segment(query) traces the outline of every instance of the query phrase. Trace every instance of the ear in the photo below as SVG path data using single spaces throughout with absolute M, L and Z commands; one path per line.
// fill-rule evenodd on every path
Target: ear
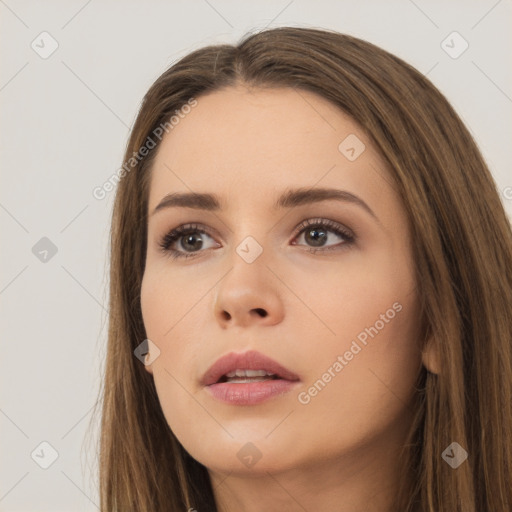
M 152 364 L 149 363 L 150 359 L 150 354 L 149 352 L 145 355 L 144 366 L 145 370 L 152 375 L 153 375 L 153 373 Z
M 422 360 L 423 364 L 429 372 L 438 375 L 440 372 L 440 361 L 439 352 L 437 347 L 433 339 L 429 338 L 422 352 Z

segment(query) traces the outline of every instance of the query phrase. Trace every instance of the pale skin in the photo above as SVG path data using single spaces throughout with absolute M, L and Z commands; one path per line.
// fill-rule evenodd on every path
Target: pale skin
M 171 429 L 188 452 L 209 470 L 219 511 L 288 511 L 391 512 L 391 499 L 397 487 L 397 460 L 409 422 L 413 387 L 422 365 L 435 372 L 434 353 L 420 350 L 418 335 L 419 305 L 407 218 L 384 162 L 361 127 L 326 100 L 310 92 L 282 89 L 262 90 L 236 86 L 197 97 L 198 105 L 164 137 L 153 166 L 149 195 L 147 257 L 141 292 L 141 305 L 147 337 L 160 349 L 160 355 L 144 368 L 153 375 L 162 409 Z M 298 389 L 256 405 L 237 406 L 216 401 L 199 382 L 204 373 L 221 355 L 258 349 L 301 377 Z M 354 357 L 324 387 L 305 404 L 298 401 L 351 346 L 352 342 L 397 303 L 402 307 Z M 329 188 L 347 191 L 363 200 L 376 217 L 354 202 L 327 200 L 274 211 L 273 204 L 284 191 L 297 188 Z M 192 192 L 217 194 L 223 208 L 214 212 L 174 206 L 152 212 L 167 193 Z M 171 245 L 178 252 L 195 254 L 189 258 L 173 259 L 165 256 L 158 243 L 171 229 L 191 223 L 200 225 L 194 234 L 203 246 L 185 244 L 184 235 Z M 326 219 L 356 235 L 353 244 L 327 227 L 318 227 L 325 235 L 320 246 L 308 234 L 314 226 L 297 231 L 297 226 L 308 220 Z M 353 133 L 367 148 L 352 162 L 337 147 L 349 134 Z M 264 251 L 249 264 L 235 250 L 250 235 Z M 262 456 L 251 468 L 244 464 L 236 453 L 250 441 Z

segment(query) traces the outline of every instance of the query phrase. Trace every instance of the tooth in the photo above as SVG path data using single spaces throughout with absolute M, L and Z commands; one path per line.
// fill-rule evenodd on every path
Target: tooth
M 234 378 L 228 379 L 229 384 L 230 383 L 248 383 L 261 382 L 269 380 L 268 375 L 267 378 L 263 377 L 256 377 L 248 379 L 249 378 Z
M 243 377 L 259 377 L 270 376 L 275 375 L 264 370 L 237 369 L 226 374 L 226 378 Z
M 264 370 L 245 370 L 245 376 L 248 377 L 262 377 L 267 375 L 267 372 Z

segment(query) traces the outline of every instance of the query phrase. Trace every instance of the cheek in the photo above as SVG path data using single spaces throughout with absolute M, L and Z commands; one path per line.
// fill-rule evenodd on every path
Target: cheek
M 172 282 L 163 273 L 149 272 L 144 275 L 141 288 L 141 309 L 146 335 L 160 350 L 160 354 L 152 363 L 150 370 L 154 377 L 157 388 L 163 379 L 172 380 L 171 375 L 180 378 L 177 374 L 177 369 L 181 368 L 180 364 L 187 356 L 185 350 L 190 349 L 190 341 L 179 338 L 184 334 L 183 327 L 186 323 L 187 309 L 190 309 L 187 298 L 180 293 L 176 293 L 176 282 Z M 165 392 L 170 385 L 172 388 L 172 382 L 168 382 L 163 388 Z M 180 342 L 174 341 L 180 339 Z
M 363 309 L 351 310 L 354 317 L 346 316 L 347 335 L 340 336 L 337 346 L 331 345 L 332 351 L 330 355 L 331 364 L 342 356 L 342 369 L 333 381 L 333 385 L 323 404 L 317 403 L 319 409 L 329 408 L 329 403 L 336 402 L 336 415 L 341 419 L 351 414 L 354 420 L 353 427 L 367 428 L 373 417 L 376 424 L 385 424 L 401 413 L 414 394 L 414 385 L 421 367 L 421 354 L 418 341 L 418 305 L 414 297 L 409 296 L 393 302 L 394 295 L 387 298 L 384 294 L 381 300 L 374 300 Z M 340 322 L 339 327 L 344 328 Z
M 197 340 L 194 340 L 194 333 L 189 328 L 187 313 L 192 314 L 191 308 L 197 303 L 197 294 L 189 287 L 184 287 L 186 294 L 177 291 L 177 280 L 161 273 L 149 272 L 144 275 L 141 288 L 141 306 L 146 335 L 160 348 L 160 356 L 151 364 L 151 371 L 163 413 L 169 426 L 178 437 L 186 436 L 188 430 L 187 421 L 183 421 L 183 417 L 190 418 L 189 414 L 200 416 L 202 411 L 189 393 L 193 390 L 190 385 L 190 368 L 195 368 L 200 347 Z
M 206 318 L 205 308 L 211 299 L 212 289 L 219 277 L 212 272 L 205 274 L 191 271 L 183 272 L 173 271 L 165 266 L 156 264 L 148 266 L 141 283 L 141 310 L 147 337 L 158 344 L 162 354 L 170 360 L 170 355 L 174 356 L 179 354 L 183 347 L 189 352 L 196 352 L 201 341 L 200 337 L 206 333 L 208 328 L 205 322 L 211 327 L 212 318 Z
M 337 271 L 327 275 L 318 275 L 318 284 L 323 283 L 322 293 L 310 294 L 309 304 L 325 327 L 318 345 L 306 349 L 309 366 L 312 370 L 308 376 L 308 386 L 312 386 L 311 393 L 311 404 L 321 416 L 327 411 L 341 420 L 349 415 L 362 425 L 379 409 L 386 418 L 393 409 L 397 413 L 411 397 L 415 380 L 421 368 L 421 354 L 418 341 L 419 306 L 410 262 L 393 258 L 388 253 L 366 262 L 358 254 L 345 267 L 346 271 Z
M 365 318 L 362 325 L 353 324 L 349 314 L 338 321 L 340 333 L 349 323 L 351 332 L 357 332 L 355 336 L 341 334 L 336 342 L 310 352 L 308 359 L 311 370 L 301 396 L 297 398 L 296 420 L 301 426 L 303 437 L 314 440 L 314 450 L 327 453 L 372 440 L 388 432 L 405 434 L 407 423 L 404 419 L 415 393 L 414 385 L 421 367 L 421 356 L 416 347 L 416 305 L 410 301 L 402 303 L 403 309 L 387 322 L 377 323 L 378 315 L 387 311 L 388 301 L 381 302 L 382 308 L 377 304 L 368 305 L 367 311 L 358 311 L 358 322 Z M 328 443 L 318 438 L 318 430 L 333 433 Z
M 288 276 L 288 281 L 294 283 L 293 289 L 296 296 L 303 299 L 308 309 L 306 313 L 310 332 L 312 325 L 317 325 L 318 334 L 327 344 L 339 349 L 343 348 L 344 341 L 353 339 L 359 335 L 364 339 L 366 329 L 378 322 L 378 327 L 382 327 L 381 315 L 385 315 L 385 330 L 389 331 L 388 325 L 410 314 L 415 315 L 415 290 L 412 268 L 402 255 L 401 260 L 397 259 L 388 251 L 382 251 L 382 255 L 373 251 L 371 255 L 361 250 L 345 254 L 339 266 L 324 264 L 309 267 L 307 272 L 298 272 L 293 276 Z M 407 304 L 408 314 L 398 313 L 396 309 L 404 309 Z
M 181 276 L 171 272 L 167 269 L 154 265 L 145 272 L 141 286 L 141 307 L 146 333 L 151 340 L 151 334 L 155 339 L 166 340 L 171 339 L 176 327 L 180 324 L 187 321 L 186 314 L 197 306 L 207 288 L 194 282 L 190 275 L 186 279 Z

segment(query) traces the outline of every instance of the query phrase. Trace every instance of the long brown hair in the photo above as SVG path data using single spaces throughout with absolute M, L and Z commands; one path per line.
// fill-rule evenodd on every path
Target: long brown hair
M 253 87 L 285 87 L 314 92 L 351 116 L 368 135 L 388 165 L 407 212 L 412 235 L 417 284 L 421 305 L 422 343 L 431 342 L 439 354 L 440 370 L 436 375 L 423 368 L 418 376 L 414 418 L 400 463 L 404 476 L 394 510 L 405 512 L 499 512 L 512 509 L 512 231 L 492 177 L 473 138 L 443 95 L 419 72 L 400 59 L 366 41 L 327 30 L 282 27 L 246 35 L 238 45 L 213 45 L 194 51 L 165 71 L 147 91 L 128 142 L 114 204 L 111 232 L 110 299 L 107 353 L 102 387 L 99 474 L 101 511 L 150 512 L 177 510 L 217 511 L 207 470 L 184 450 L 165 420 L 151 376 L 133 352 L 146 337 L 140 306 L 141 283 L 145 265 L 148 188 L 151 165 L 160 142 L 143 158 L 130 161 L 152 134 L 193 98 L 200 103 L 202 94 L 241 83 Z M 454 470 L 443 458 L 443 452 L 455 441 L 468 452 L 468 459 Z

